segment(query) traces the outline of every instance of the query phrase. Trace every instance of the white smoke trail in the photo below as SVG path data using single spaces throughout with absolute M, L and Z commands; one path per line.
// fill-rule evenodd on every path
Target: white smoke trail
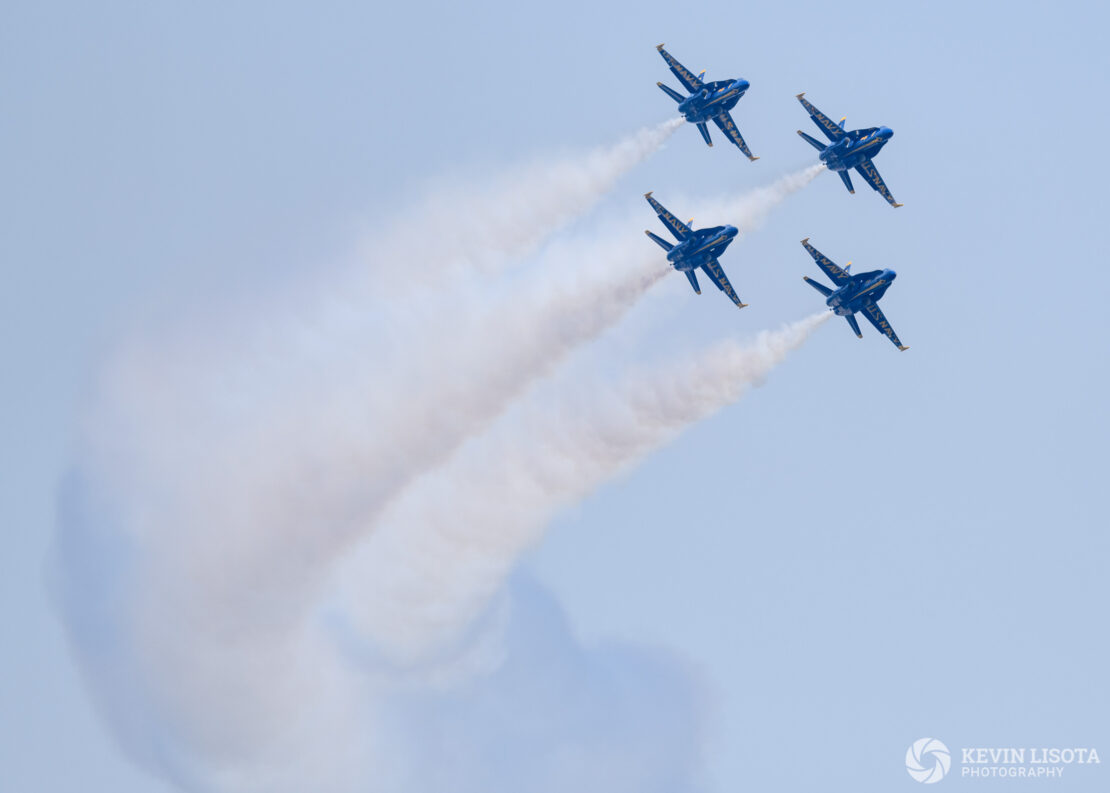
M 769 214 L 790 196 L 799 191 L 826 170 L 824 165 L 819 163 L 781 177 L 772 183 L 738 195 L 697 202 L 688 211 L 696 217 L 703 217 L 716 223 L 729 223 L 737 226 L 742 233 L 762 227 Z
M 631 379 L 614 390 L 589 389 L 589 400 L 575 400 L 528 415 L 470 448 L 397 504 L 383 527 L 352 559 L 342 580 L 345 602 L 356 627 L 399 665 L 425 664 L 456 642 L 503 584 L 519 555 L 539 538 L 541 531 L 556 510 L 579 499 L 669 441 L 683 429 L 731 403 L 762 379 L 831 315 L 823 312 L 775 331 L 765 331 L 745 345 L 729 339 L 692 360 Z
M 253 592 L 267 579 L 287 592 L 297 585 L 311 589 L 346 545 L 373 525 L 378 512 L 422 472 L 439 463 L 468 438 L 479 433 L 531 384 L 551 371 L 575 349 L 618 321 L 648 288 L 666 273 L 657 253 L 637 233 L 619 227 L 593 239 L 563 242 L 550 248 L 538 263 L 556 277 L 490 301 L 484 284 L 456 288 L 448 301 L 378 333 L 360 322 L 336 323 L 331 303 L 320 307 L 319 316 L 285 327 L 266 326 L 261 341 L 235 345 L 233 334 L 221 329 L 206 346 L 190 339 L 176 352 L 159 345 L 119 368 L 109 402 L 113 416 L 100 416 L 101 446 L 134 464 L 121 474 L 137 492 L 158 492 L 171 481 L 185 505 L 175 513 L 183 526 L 164 526 L 158 531 L 169 536 L 194 534 L 183 527 L 191 523 L 226 534 L 226 525 L 241 525 L 233 540 L 216 546 L 189 540 L 191 548 L 220 549 L 196 562 L 214 578 L 224 579 L 223 569 L 250 570 Z M 733 203 L 754 212 L 766 212 L 807 181 L 788 177 Z M 226 514 L 239 508 L 240 492 L 265 489 L 283 496 L 269 500 L 264 515 Z M 290 533 L 276 535 L 301 547 L 301 556 L 288 559 L 271 526 L 275 521 Z M 212 464 L 211 436 L 218 436 L 231 472 Z M 380 371 L 361 362 L 376 359 L 390 369 L 388 387 L 383 389 Z M 203 476 L 182 476 L 181 470 L 205 472 Z
M 351 697 L 332 651 L 312 637 L 311 621 L 321 585 L 348 544 L 375 526 L 378 511 L 408 483 L 494 419 L 523 389 L 622 316 L 667 269 L 636 234 L 600 241 L 554 245 L 539 262 L 555 275 L 490 297 L 477 286 L 455 292 L 435 313 L 405 326 L 398 339 L 379 339 L 363 324 L 327 316 L 270 324 L 246 341 L 219 327 L 206 344 L 192 334 L 177 345 L 157 342 L 120 360 L 107 379 L 103 405 L 95 412 L 85 485 L 107 508 L 114 529 L 103 542 L 120 547 L 124 570 L 109 573 L 64 597 L 74 636 L 87 635 L 89 643 L 77 642 L 98 697 L 129 752 L 189 790 L 328 790 L 325 779 L 362 779 L 361 761 L 340 758 L 307 732 L 343 729 L 358 737 L 360 749 L 346 754 L 371 756 L 373 742 L 353 720 Z M 95 554 L 73 552 L 62 566 L 70 578 L 105 551 L 86 537 Z M 89 615 L 98 587 L 127 592 L 126 600 Z M 364 363 L 387 351 L 381 345 L 401 348 L 388 377 Z M 117 636 L 112 663 L 97 664 L 96 636 Z M 75 524 L 88 521 L 87 506 L 79 505 Z M 308 763 L 305 746 L 322 759 Z
M 455 187 L 446 186 L 441 179 L 422 206 L 393 225 L 392 236 L 396 242 L 383 252 L 381 241 L 372 234 L 368 254 L 385 266 L 375 268 L 375 278 L 394 274 L 400 287 L 420 288 L 447 275 L 494 272 L 515 264 L 536 250 L 539 244 L 572 220 L 587 213 L 622 176 L 660 148 L 685 121 L 675 118 L 643 129 L 613 145 L 583 153 L 544 159 Z M 390 262 L 413 262 L 416 266 L 392 269 Z M 458 222 L 461 214 L 467 222 Z
M 568 355 L 618 320 L 666 270 L 656 252 L 635 230 L 553 244 L 538 264 L 558 274 L 548 282 L 440 284 L 432 297 L 408 296 L 387 313 L 379 299 L 356 293 L 215 326 L 190 328 L 179 342 L 151 339 L 108 372 L 101 404 L 94 410 L 80 485 L 62 525 L 60 570 L 67 622 L 100 705 L 131 754 L 190 791 L 348 790 L 365 778 L 365 758 L 381 759 L 376 686 L 346 668 L 315 624 L 321 588 L 350 544 L 375 528 L 380 510 L 419 475 L 444 463 L 455 448 L 488 427 L 509 404 Z M 501 581 L 512 558 L 496 555 L 466 562 L 492 571 L 466 590 L 459 579 L 444 583 L 466 608 L 446 610 L 452 632 L 488 599 L 490 582 Z M 457 208 L 445 237 L 465 238 L 470 226 L 492 227 L 479 206 Z M 576 206 L 567 199 L 531 212 L 534 236 L 518 238 L 518 248 L 541 238 L 540 223 Z M 560 439 L 536 431 L 554 450 L 552 466 L 574 466 Z M 651 147 L 648 140 L 605 160 L 627 164 Z M 562 196 L 605 183 L 580 174 Z M 392 633 L 382 643 L 393 655 L 412 642 Z M 524 434 L 502 442 L 530 446 Z M 543 483 L 522 481 L 522 495 Z M 486 262 L 508 261 L 499 249 Z M 404 784 L 380 784 L 378 789 L 405 789 Z M 481 253 L 480 234 L 469 249 Z

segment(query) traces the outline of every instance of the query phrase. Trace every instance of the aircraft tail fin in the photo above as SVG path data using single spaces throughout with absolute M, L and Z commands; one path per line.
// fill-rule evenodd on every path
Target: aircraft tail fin
M 706 122 L 698 122 L 697 127 L 701 134 L 707 145 L 711 147 L 713 145 L 708 128 Z
M 803 280 L 816 290 L 826 297 L 832 294 L 832 290 L 825 286 L 813 280 L 806 276 L 803 276 Z
M 701 291 L 696 274 L 693 270 L 686 270 L 685 273 L 688 279 L 696 294 L 701 294 Z
M 674 247 L 673 244 L 649 231 L 650 230 L 645 230 L 646 235 L 666 251 L 670 251 Z
M 657 85 L 662 90 L 677 103 L 680 103 L 687 98 L 670 87 L 658 81 Z
M 862 338 L 862 334 L 859 327 L 858 323 L 854 315 L 847 315 L 845 318 L 855 334 L 858 338 Z
M 855 191 L 849 173 L 846 171 L 840 171 L 839 174 L 845 186 L 850 193 L 854 194 Z
M 823 152 L 826 148 L 826 146 L 812 137 L 798 129 L 797 133 L 812 146 L 819 151 Z

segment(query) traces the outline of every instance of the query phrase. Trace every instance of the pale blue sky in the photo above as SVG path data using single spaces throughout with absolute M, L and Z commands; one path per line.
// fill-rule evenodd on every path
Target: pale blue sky
M 910 741 L 930 734 L 951 745 L 1096 746 L 1110 759 L 1105 518 L 1108 366 L 1103 243 L 1107 57 L 1105 9 L 1096 3 L 763 4 L 565 3 L 546 6 L 477 2 L 448 7 L 343 3 L 180 6 L 123 2 L 10 4 L 0 14 L 0 145 L 4 163 L 0 196 L 0 342 L 4 364 L 0 677 L 0 791 L 161 790 L 160 783 L 126 764 L 88 702 L 42 582 L 58 482 L 66 466 L 89 376 L 114 340 L 177 306 L 261 291 L 351 252 L 368 217 L 405 205 L 438 177 L 614 140 L 673 111 L 655 81 L 674 82 L 653 47 L 661 41 L 690 68 L 752 81 L 734 116 L 759 161 L 751 165 L 723 141 L 707 150 L 693 129 L 680 129 L 665 149 L 622 181 L 607 205 L 620 208 L 650 189 L 681 216 L 681 197 L 744 191 L 809 162 L 813 151 L 793 133 L 812 126 L 792 96 L 799 92 L 849 126 L 890 125 L 896 134 L 876 162 L 903 209 L 893 210 L 862 184 L 854 197 L 827 174 L 734 244 L 723 263 L 750 308 L 738 315 L 714 293 L 695 298 L 677 275 L 658 290 L 675 304 L 631 321 L 641 334 L 608 340 L 598 356 L 693 349 L 729 333 L 754 331 L 816 311 L 820 298 L 799 279 L 817 273 L 797 241 L 805 236 L 836 261 L 899 271 L 883 309 L 911 351 L 901 354 L 866 326 L 861 342 L 838 320 L 828 323 L 761 388 L 560 519 L 526 565 L 555 592 L 586 642 L 613 636 L 665 646 L 689 660 L 714 696 L 706 770 L 713 789 L 917 789 L 901 764 Z M 1087 768 L 1045 788 L 1086 791 L 1107 786 L 1107 771 Z

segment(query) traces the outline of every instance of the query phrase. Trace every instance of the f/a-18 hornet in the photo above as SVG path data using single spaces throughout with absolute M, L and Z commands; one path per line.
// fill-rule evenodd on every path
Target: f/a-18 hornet
M 796 97 L 809 113 L 811 118 L 831 142 L 828 146 L 799 130 L 798 134 L 820 152 L 819 159 L 831 170 L 837 172 L 850 193 L 855 193 L 849 171 L 853 168 L 895 208 L 903 206 L 896 202 L 873 163 L 873 158 L 893 136 L 893 131 L 888 127 L 877 127 L 847 131 L 843 128 L 846 118 L 842 118 L 839 123 L 835 123 L 804 98 L 803 92 Z
M 826 303 L 834 313 L 845 318 L 857 337 L 863 338 L 854 314 L 862 311 L 864 315 L 879 332 L 887 336 L 901 352 L 909 348 L 902 344 L 877 303 L 897 277 L 895 271 L 889 269 L 850 274 L 851 263 L 842 269 L 809 244 L 808 237 L 801 242 L 819 267 L 838 287 L 834 290 L 804 276 L 806 282 L 826 297 Z
M 684 272 L 695 292 L 701 294 L 696 271 L 700 267 L 711 280 L 740 308 L 747 307 L 737 295 L 717 259 L 739 233 L 736 227 L 729 225 L 692 230 L 689 225 L 683 223 L 652 197 L 652 192 L 647 192 L 645 197 L 663 223 L 678 240 L 677 244 L 673 244 L 649 231 L 645 234 L 667 252 L 667 259 L 677 270 Z
M 688 97 L 660 82 L 656 84 L 678 103 L 678 109 L 687 121 L 696 125 L 708 146 L 713 145 L 707 125 L 712 120 L 738 148 L 752 161 L 760 159 L 753 155 L 738 130 L 729 112 L 749 88 L 750 83 L 743 79 L 728 79 L 706 83 L 702 81 L 705 71 L 695 75 L 682 65 L 659 44 L 657 48 L 672 72 L 688 92 Z

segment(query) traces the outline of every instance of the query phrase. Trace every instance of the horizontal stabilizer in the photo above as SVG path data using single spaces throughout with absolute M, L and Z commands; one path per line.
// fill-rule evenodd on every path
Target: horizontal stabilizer
M 705 122 L 698 122 L 697 127 L 703 138 L 709 147 L 713 145 L 707 125 Z
M 839 174 L 845 186 L 850 193 L 854 194 L 855 191 L 851 180 L 850 175 L 847 171 L 839 171 Z
M 693 270 L 687 270 L 685 272 L 688 279 L 695 292 L 700 295 L 701 291 L 696 274 Z
M 812 146 L 819 151 L 823 152 L 826 148 L 825 144 L 824 144 L 798 129 L 797 133 Z
M 862 334 L 859 327 L 858 323 L 854 315 L 847 315 L 845 318 L 855 334 L 858 338 L 862 338 Z
M 670 87 L 660 82 L 657 83 L 658 87 L 671 97 L 675 102 L 680 103 L 686 99 L 687 97 L 681 94 Z
M 674 246 L 668 241 L 656 235 L 647 229 L 644 233 L 666 251 L 670 251 Z
M 825 286 L 803 275 L 803 280 L 816 290 L 820 292 L 823 296 L 827 297 L 832 294 L 832 290 Z

